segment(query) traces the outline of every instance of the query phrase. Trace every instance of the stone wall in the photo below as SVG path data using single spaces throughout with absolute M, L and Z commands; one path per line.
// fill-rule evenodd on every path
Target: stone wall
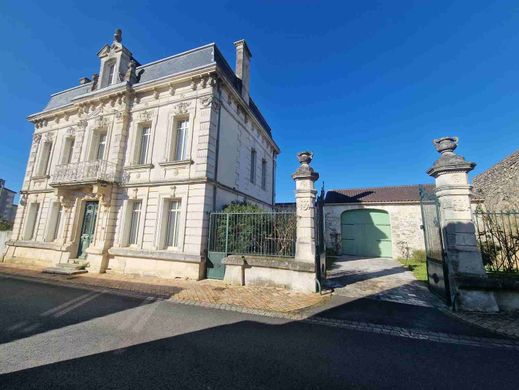
M 370 209 L 383 210 L 389 213 L 392 237 L 392 255 L 394 258 L 401 257 L 402 253 L 399 247 L 399 242 L 406 242 L 408 247 L 412 250 L 425 250 L 423 233 L 420 227 L 422 223 L 421 209 L 419 204 L 403 203 L 401 204 L 372 204 L 368 205 L 356 204 L 327 204 L 324 206 L 325 222 L 325 234 L 326 244 L 328 248 L 333 248 L 337 245 L 334 238 L 336 235 L 339 246 L 338 250 L 341 251 L 340 245 L 341 239 L 341 216 L 344 211 L 358 209 Z
M 473 179 L 473 185 L 475 194 L 483 198 L 485 203 L 485 207 L 490 210 L 519 210 L 519 150 Z

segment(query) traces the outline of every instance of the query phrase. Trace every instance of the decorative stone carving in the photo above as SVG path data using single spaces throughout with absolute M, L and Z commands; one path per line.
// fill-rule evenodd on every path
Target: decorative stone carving
M 177 104 L 176 104 L 174 108 L 174 111 L 178 114 L 184 114 L 188 113 L 188 110 L 191 105 L 191 103 L 187 102 L 181 102 Z
M 77 124 L 78 127 L 84 130 L 87 126 L 88 125 L 88 121 L 83 119 L 81 120 L 79 120 Z
M 102 115 L 99 115 L 95 120 L 95 124 L 97 128 L 108 127 L 109 125 L 109 119 Z
M 118 43 L 121 43 L 122 41 L 122 30 L 119 28 L 118 27 L 115 31 L 114 36 L 114 41 Z
M 443 138 L 434 139 L 433 143 L 436 149 L 441 155 L 440 157 L 427 172 L 430 176 L 436 177 L 441 174 L 448 172 L 468 172 L 474 169 L 476 165 L 475 163 L 466 161 L 463 156 L 457 155 L 454 151 L 457 147 L 458 141 L 458 137 L 441 137 Z
M 194 77 L 193 79 L 192 77 L 191 83 L 191 87 L 193 91 L 197 90 L 198 84 L 200 82 L 200 78 L 196 77 Z
M 42 137 L 41 134 L 34 134 L 33 137 L 33 144 L 38 144 L 40 141 Z
M 53 141 L 55 137 L 55 136 L 54 132 L 49 132 L 44 135 L 44 142 L 53 142 Z
M 170 96 L 174 96 L 175 92 L 174 85 L 175 84 L 171 83 L 169 85 L 169 92 Z
M 146 110 L 139 114 L 139 120 L 143 122 L 147 122 L 151 121 L 152 116 L 153 112 Z
M 74 136 L 76 132 L 76 128 L 72 126 L 70 127 L 66 130 L 65 138 L 66 137 L 70 137 Z
M 206 96 L 200 99 L 200 102 L 203 108 L 206 108 L 210 106 L 215 100 L 213 96 L 211 95 L 207 96 Z
M 292 176 L 294 180 L 306 178 L 310 179 L 315 182 L 319 177 L 319 173 L 315 172 L 313 168 L 309 166 L 313 158 L 313 153 L 309 151 L 304 151 L 297 154 L 297 159 L 301 165 Z

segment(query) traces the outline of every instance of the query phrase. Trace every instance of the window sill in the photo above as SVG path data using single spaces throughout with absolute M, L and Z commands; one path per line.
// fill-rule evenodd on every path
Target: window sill
M 194 163 L 194 161 L 190 159 L 185 160 L 167 161 L 159 162 L 159 165 L 162 167 L 175 166 L 190 165 Z
M 152 164 L 134 164 L 136 165 L 126 166 L 125 165 L 124 170 L 128 171 L 129 170 L 146 169 L 150 169 L 154 167 L 154 165 Z

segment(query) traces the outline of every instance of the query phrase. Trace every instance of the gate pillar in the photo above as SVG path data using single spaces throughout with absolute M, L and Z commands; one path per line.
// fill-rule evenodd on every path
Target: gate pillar
M 444 247 L 449 274 L 452 301 L 455 308 L 471 311 L 499 311 L 495 298 L 491 292 L 474 289 L 459 288 L 456 280 L 465 276 L 487 278 L 481 256 L 478 249 L 475 229 L 472 218 L 471 199 L 471 189 L 468 179 L 468 173 L 475 168 L 475 163 L 467 161 L 461 156 L 454 153 L 458 143 L 458 137 L 445 137 L 433 140 L 436 150 L 442 155 L 426 173 L 435 178 L 436 186 L 436 193 L 440 206 L 440 222 L 444 240 Z
M 297 231 L 295 258 L 296 261 L 311 263 L 315 262 L 316 250 L 315 223 L 315 209 L 316 191 L 314 187 L 314 182 L 319 178 L 319 174 L 312 169 L 309 165 L 314 155 L 310 152 L 306 151 L 297 154 L 298 161 L 301 165 L 292 176 L 296 184 L 295 197 L 296 197 Z

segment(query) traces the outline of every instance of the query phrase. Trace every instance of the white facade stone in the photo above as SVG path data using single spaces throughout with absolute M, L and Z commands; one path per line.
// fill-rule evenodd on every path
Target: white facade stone
M 267 207 L 273 206 L 275 160 L 279 150 L 262 118 L 236 88 L 236 80 L 229 75 L 228 65 L 220 60 L 157 79 L 137 82 L 136 64 L 130 52 L 117 40 L 100 50 L 100 76 L 91 82 L 91 89 L 60 106 L 47 109 L 29 118 L 36 125 L 22 189 L 20 202 L 5 260 L 35 262 L 50 265 L 78 257 L 86 201 L 98 202 L 97 216 L 92 241 L 85 254 L 91 271 L 111 271 L 172 277 L 200 278 L 204 276 L 209 212 L 219 210 L 230 201 L 245 200 Z M 173 200 L 180 201 L 176 247 L 164 248 L 166 205 Z M 135 200 L 142 201 L 136 242 L 129 245 L 127 236 L 130 223 L 130 208 Z M 177 140 L 177 125 L 181 119 L 189 121 L 185 137 L 185 155 L 180 161 L 173 156 Z M 57 240 L 49 241 L 55 202 L 63 207 Z M 257 150 L 256 183 L 249 183 L 250 148 Z M 88 177 L 90 166 L 101 171 L 98 158 L 112 177 L 92 180 Z M 139 161 L 143 127 L 149 128 L 145 161 Z M 109 61 L 115 61 L 116 69 L 113 83 L 109 86 L 107 76 Z M 261 187 L 261 159 L 267 160 L 266 188 Z M 74 138 L 69 165 L 64 160 L 69 138 Z M 40 204 L 33 225 L 29 211 L 34 203 Z M 146 75 L 153 63 L 141 67 Z M 180 55 L 186 55 L 209 48 L 203 47 Z M 101 142 L 105 142 L 104 152 L 100 158 Z M 47 152 L 49 161 L 48 168 L 45 163 Z M 58 183 L 60 175 L 66 178 Z

